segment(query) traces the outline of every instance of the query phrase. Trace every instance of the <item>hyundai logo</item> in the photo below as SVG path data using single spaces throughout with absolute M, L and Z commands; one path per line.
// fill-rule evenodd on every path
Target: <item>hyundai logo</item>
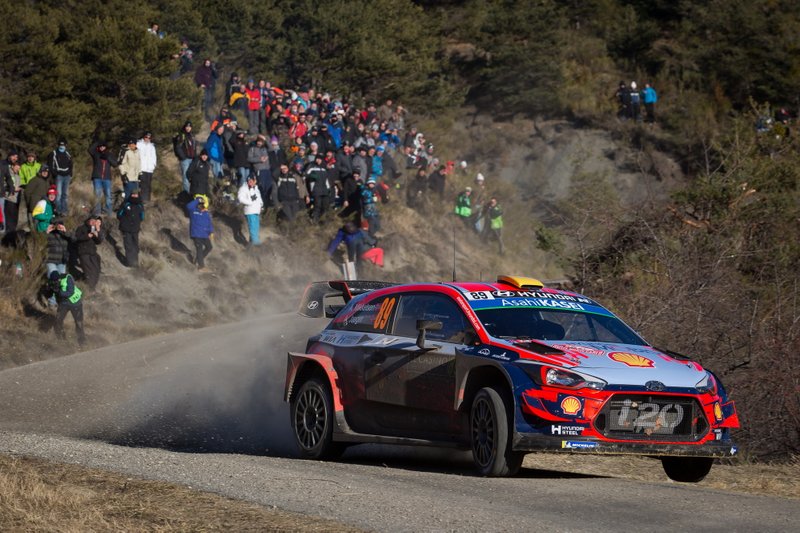
M 314 300 L 315 301 L 310 301 L 307 306 L 308 308 L 308 309 L 312 310 L 317 308 L 319 304 L 319 302 Z
M 662 391 L 666 388 L 664 384 L 662 382 L 658 381 L 648 381 L 645 385 L 646 389 L 650 391 L 658 392 Z

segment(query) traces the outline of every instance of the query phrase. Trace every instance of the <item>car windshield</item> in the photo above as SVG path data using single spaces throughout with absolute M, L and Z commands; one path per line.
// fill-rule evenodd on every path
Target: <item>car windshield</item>
M 564 310 L 556 310 L 522 307 L 514 308 L 497 308 L 476 310 L 476 314 L 490 335 L 500 338 L 515 339 L 558 340 L 618 343 L 637 345 L 646 345 L 648 344 L 623 322 L 614 316 Z

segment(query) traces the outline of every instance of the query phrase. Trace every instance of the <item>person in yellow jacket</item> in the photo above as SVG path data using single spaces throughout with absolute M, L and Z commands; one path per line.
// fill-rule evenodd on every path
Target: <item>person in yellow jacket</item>
M 499 254 L 504 255 L 504 244 L 502 239 L 503 217 L 502 218 L 503 212 L 496 198 L 497 197 L 492 197 L 487 207 L 487 214 L 489 221 L 489 227 L 487 232 L 485 235 L 487 239 L 493 240 L 497 240 L 499 247 Z
M 33 151 L 27 152 L 26 161 L 21 165 L 19 174 L 20 178 L 21 186 L 24 187 L 39 173 L 41 167 L 41 163 L 37 161 L 37 154 Z
M 471 197 L 472 189 L 471 187 L 467 187 L 457 198 L 454 212 L 468 228 L 472 227 L 471 221 L 472 213 L 472 201 Z

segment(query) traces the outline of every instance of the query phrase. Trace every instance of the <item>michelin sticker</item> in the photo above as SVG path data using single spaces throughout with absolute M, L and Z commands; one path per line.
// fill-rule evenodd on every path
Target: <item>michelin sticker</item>
M 562 441 L 562 449 L 593 449 L 598 447 L 598 443 L 594 442 L 576 441 Z

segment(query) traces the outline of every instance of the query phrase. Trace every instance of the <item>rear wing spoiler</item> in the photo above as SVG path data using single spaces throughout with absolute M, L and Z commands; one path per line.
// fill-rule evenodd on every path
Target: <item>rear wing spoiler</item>
M 342 305 L 347 303 L 355 296 L 375 290 L 396 285 L 397 283 L 374 281 L 325 281 L 310 283 L 305 290 L 298 311 L 299 315 L 311 318 L 332 318 L 341 309 Z M 343 302 L 336 302 L 340 305 L 326 305 L 326 300 L 337 299 L 341 298 Z

